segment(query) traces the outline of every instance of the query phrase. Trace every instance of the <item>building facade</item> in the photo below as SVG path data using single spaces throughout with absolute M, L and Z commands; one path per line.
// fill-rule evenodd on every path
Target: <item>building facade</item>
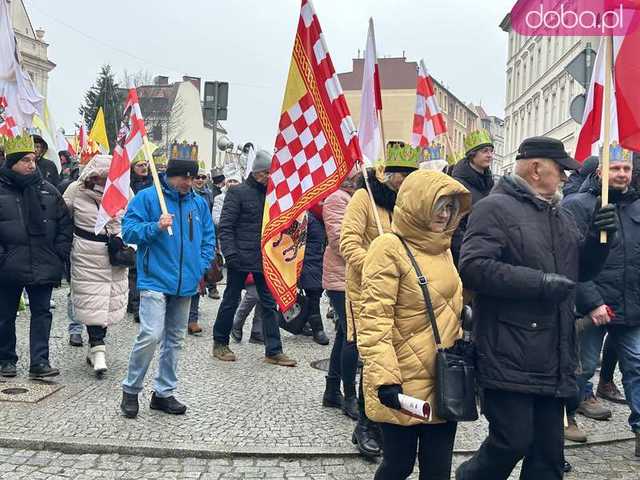
M 562 36 L 548 37 L 519 35 L 512 29 L 510 15 L 506 15 L 499 27 L 508 34 L 508 56 L 506 70 L 505 149 L 502 173 L 512 173 L 518 146 L 527 137 L 545 135 L 561 140 L 570 154 L 574 152 L 581 125 L 570 117 L 570 105 L 575 97 L 586 90 L 565 71 L 568 64 L 577 57 L 579 53 L 589 46 L 596 51 L 599 45 L 599 37 L 566 37 Z
M 416 100 L 417 62 L 407 62 L 404 56 L 394 58 L 379 58 L 379 65 L 383 110 L 383 123 L 386 140 L 401 140 L 410 144 Z M 467 133 L 480 127 L 479 117 L 477 112 L 458 98 L 440 82 L 433 78 L 434 86 L 438 104 L 446 118 L 449 134 L 455 153 L 459 155 L 463 150 L 464 138 Z M 353 59 L 352 71 L 338 74 L 340 81 L 355 124 L 359 124 L 364 58 Z M 446 145 L 445 141 L 441 139 L 441 143 Z
M 10 7 L 12 24 L 15 32 L 18 50 L 23 68 L 30 76 L 39 92 L 46 97 L 48 84 L 49 74 L 55 67 L 56 65 L 48 59 L 47 51 L 49 44 L 44 41 L 45 31 L 42 29 L 34 29 L 29 16 L 24 5 L 23 0 L 10 0 Z
M 213 133 L 212 126 L 206 123 L 203 116 L 201 93 L 201 79 L 197 77 L 184 76 L 182 81 L 170 83 L 167 76 L 156 76 L 152 85 L 142 85 L 137 87 L 142 112 L 151 142 L 168 150 L 169 145 L 176 141 L 181 144 L 184 140 L 189 144 L 196 142 L 198 146 L 198 160 L 200 165 L 209 170 L 212 165 L 212 143 Z M 228 133 L 219 123 L 217 130 L 218 136 Z M 222 153 L 216 149 L 218 156 L 218 163 L 222 164 Z

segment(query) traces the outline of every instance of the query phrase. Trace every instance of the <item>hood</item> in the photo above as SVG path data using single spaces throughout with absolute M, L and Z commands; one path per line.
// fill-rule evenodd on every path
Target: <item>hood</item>
M 108 175 L 112 159 L 112 155 L 106 155 L 100 154 L 94 156 L 84 167 L 79 177 L 79 181 L 83 182 L 93 176 L 103 177 L 107 177 Z
M 487 194 L 490 192 L 494 185 L 493 177 L 490 169 L 486 169 L 484 173 L 480 173 L 472 168 L 468 159 L 463 159 L 454 166 L 452 173 L 453 178 L 458 179 L 472 186 L 482 192 Z
M 376 205 L 390 212 L 393 212 L 396 203 L 397 193 L 395 192 L 379 181 L 376 175 L 375 170 L 371 169 L 366 172 L 367 176 Z M 359 188 L 365 188 L 364 179 L 361 179 L 361 184 Z
M 439 254 L 450 248 L 451 239 L 462 218 L 471 211 L 471 194 L 462 184 L 443 173 L 425 170 L 419 170 L 409 175 L 403 183 L 399 191 L 393 215 L 392 231 L 402 237 L 421 250 L 433 254 Z M 460 207 L 457 213 L 451 220 L 447 229 L 442 233 L 433 232 L 428 229 L 430 222 L 434 205 L 442 196 L 456 196 L 460 203 Z

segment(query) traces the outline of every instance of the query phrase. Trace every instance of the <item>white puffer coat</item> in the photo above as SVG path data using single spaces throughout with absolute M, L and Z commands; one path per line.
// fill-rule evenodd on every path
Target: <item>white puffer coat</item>
M 71 256 L 71 296 L 73 304 L 73 313 L 76 321 L 86 325 L 105 327 L 122 319 L 126 314 L 128 294 L 128 269 L 110 265 L 106 243 L 87 240 L 74 234 Z M 78 180 L 69 186 L 63 197 L 73 218 L 74 226 L 88 232 L 93 233 L 103 192 L 97 186 L 95 190 L 86 188 L 85 181 L 95 175 L 102 176 L 108 172 L 111 157 L 107 155 L 98 155 L 87 164 Z M 120 234 L 122 214 L 106 225 L 110 234 Z M 107 234 L 104 230 L 100 234 Z

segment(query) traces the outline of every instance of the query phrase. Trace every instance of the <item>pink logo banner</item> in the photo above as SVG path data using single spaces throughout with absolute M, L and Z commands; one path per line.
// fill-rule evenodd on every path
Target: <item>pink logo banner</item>
M 511 12 L 511 22 L 513 30 L 522 35 L 533 36 L 603 36 L 607 35 L 622 36 L 636 31 L 640 25 L 640 0 L 518 0 Z

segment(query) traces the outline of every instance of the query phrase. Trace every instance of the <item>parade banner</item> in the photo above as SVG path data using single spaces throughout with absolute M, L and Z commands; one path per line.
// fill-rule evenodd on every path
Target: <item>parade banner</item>
M 93 140 L 97 145 L 100 152 L 104 154 L 108 154 L 110 150 L 106 129 L 106 125 L 104 113 L 103 108 L 99 107 L 92 127 L 89 133 L 89 139 Z
M 364 56 L 363 78 L 360 117 L 358 131 L 359 144 L 363 155 L 363 160 L 366 167 L 371 168 L 379 161 L 382 142 L 381 118 L 382 102 L 379 71 L 376 49 L 373 19 L 370 17 L 366 48 Z
M 416 104 L 413 123 L 411 144 L 415 147 L 419 147 L 426 148 L 434 141 L 437 136 L 447 132 L 447 128 L 445 119 L 438 105 L 432 78 L 427 71 L 423 61 L 420 61 L 418 69 L 416 92 Z
M 338 188 L 361 155 L 356 131 L 327 47 L 319 22 L 311 1 L 302 0 L 300 14 L 275 145 L 265 203 L 262 238 L 263 268 L 266 281 L 281 310 L 286 311 L 296 302 L 297 284 L 302 265 L 306 240 L 306 211 Z

